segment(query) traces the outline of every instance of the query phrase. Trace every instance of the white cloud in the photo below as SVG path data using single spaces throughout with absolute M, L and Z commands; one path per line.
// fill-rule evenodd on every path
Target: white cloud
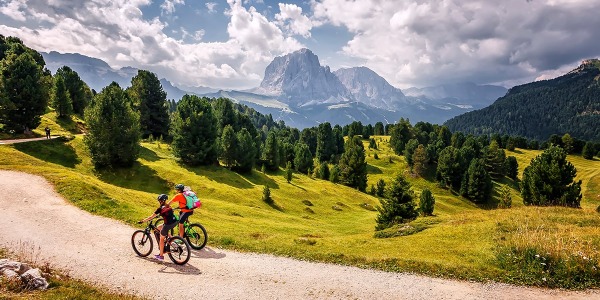
M 26 21 L 25 13 L 21 10 L 26 7 L 25 0 L 10 0 L 6 1 L 0 1 L 0 14 L 3 14 L 17 21 Z
M 266 68 L 274 56 L 284 54 L 303 47 L 298 41 L 285 35 L 276 25 L 251 7 L 247 9 L 242 6 L 240 1 L 229 0 L 228 14 L 231 19 L 228 26 L 229 40 L 222 42 L 200 42 L 205 33 L 203 29 L 191 32 L 182 27 L 176 29 L 182 39 L 173 38 L 166 34 L 167 24 L 157 19 L 145 20 L 140 7 L 150 4 L 150 0 L 103 0 L 87 1 L 65 0 L 28 0 L 27 7 L 23 7 L 23 15 L 28 21 L 36 16 L 46 16 L 42 27 L 36 21 L 21 27 L 12 27 L 0 20 L 0 34 L 20 37 L 28 46 L 41 51 L 56 51 L 64 53 L 79 53 L 104 60 L 115 68 L 129 66 L 156 72 L 159 78 L 165 77 L 176 83 L 194 86 L 201 85 L 229 89 L 242 89 L 258 86 Z M 70 9 L 63 9 L 66 4 Z
M 216 7 L 218 4 L 214 2 L 208 2 L 204 5 L 207 7 L 209 13 L 216 13 Z
M 596 17 L 600 5 L 599 1 L 573 0 L 533 1 L 513 0 L 492 3 L 484 0 L 465 1 L 457 0 L 415 1 L 375 0 L 353 1 L 349 0 L 312 0 L 313 20 L 345 27 L 355 35 L 343 49 L 345 55 L 366 61 L 366 65 L 380 74 L 397 86 L 437 84 L 444 82 L 471 81 L 482 83 L 492 82 L 529 81 L 541 74 L 555 74 L 554 70 L 577 64 L 583 58 L 600 56 L 600 18 Z
M 165 0 L 163 4 L 160 5 L 162 11 L 160 12 L 163 14 L 171 14 L 175 12 L 175 5 L 181 5 L 185 4 L 184 0 Z
M 313 26 L 311 20 L 306 16 L 302 14 L 302 8 L 294 4 L 287 4 L 279 3 L 280 13 L 276 14 L 275 18 L 279 25 L 287 29 L 291 33 L 300 35 L 304 37 L 310 37 L 311 33 L 310 32 Z

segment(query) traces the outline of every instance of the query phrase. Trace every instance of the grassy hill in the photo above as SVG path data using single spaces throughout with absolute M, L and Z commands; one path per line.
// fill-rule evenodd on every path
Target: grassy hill
M 374 238 L 376 212 L 363 207 L 378 206 L 378 199 L 350 188 L 295 173 L 290 184 L 286 182 L 283 171 L 265 174 L 255 171 L 250 175 L 241 175 L 217 166 L 188 168 L 177 163 L 166 143 L 145 142 L 138 162 L 130 169 L 95 171 L 84 146 L 82 136 L 71 138 L 0 146 L 0 169 L 15 170 L 41 175 L 51 182 L 59 193 L 75 205 L 89 212 L 117 219 L 135 226 L 135 222 L 151 214 L 155 207 L 157 194 L 164 193 L 174 196 L 172 187 L 176 182 L 190 185 L 203 200 L 204 206 L 192 216 L 191 220 L 201 222 L 209 231 L 209 246 L 294 257 L 301 259 L 345 264 L 391 271 L 407 271 L 440 276 L 484 281 L 489 280 L 556 287 L 599 287 L 600 276 L 597 269 L 600 258 L 600 219 L 596 210 L 600 202 L 600 162 L 585 160 L 578 156 L 569 156 L 569 160 L 578 168 L 578 179 L 583 180 L 582 209 L 547 207 L 524 207 L 514 181 L 506 179 L 494 183 L 497 191 L 503 184 L 512 187 L 513 207 L 509 209 L 496 209 L 494 203 L 479 206 L 438 186 L 433 179 L 434 169 L 424 178 L 407 177 L 417 195 L 427 186 L 437 198 L 433 217 L 420 217 L 409 225 L 418 233 L 390 238 Z M 387 143 L 388 137 L 375 136 L 380 150 L 367 149 L 369 186 L 381 178 L 388 182 L 398 173 L 406 173 L 407 168 L 403 157 L 394 155 Z M 517 156 L 520 172 L 541 151 L 518 150 L 506 154 Z M 270 186 L 275 205 L 269 205 L 261 200 L 264 185 Z M 65 133 L 75 131 L 76 127 L 66 131 L 48 113 L 43 120 Z M 127 241 L 129 236 L 117 237 Z

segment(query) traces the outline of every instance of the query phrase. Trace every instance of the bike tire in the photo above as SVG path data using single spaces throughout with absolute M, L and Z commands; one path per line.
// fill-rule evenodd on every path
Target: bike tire
M 200 250 L 206 246 L 208 239 L 207 231 L 201 224 L 195 223 L 193 224 L 189 224 L 188 228 L 186 231 L 185 240 L 189 243 L 190 247 L 196 250 Z
M 175 264 L 179 265 L 183 265 L 187 263 L 191 257 L 191 253 L 190 246 L 185 239 L 178 236 L 174 236 L 169 238 L 165 247 L 166 249 L 168 246 L 168 256 Z
M 153 249 L 153 241 L 150 235 L 146 231 L 142 230 L 136 230 L 132 235 L 131 241 L 133 249 L 138 256 L 145 257 L 151 254 Z

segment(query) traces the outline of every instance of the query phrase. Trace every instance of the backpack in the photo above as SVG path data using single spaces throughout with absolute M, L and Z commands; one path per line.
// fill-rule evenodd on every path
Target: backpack
M 183 194 L 186 200 L 186 207 L 189 209 L 195 209 L 201 207 L 202 204 L 197 196 L 193 191 L 189 190 L 188 191 L 184 191 L 184 193 Z

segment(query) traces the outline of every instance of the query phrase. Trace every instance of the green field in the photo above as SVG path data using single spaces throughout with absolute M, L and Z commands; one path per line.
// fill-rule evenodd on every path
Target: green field
M 583 198 L 580 209 L 548 207 L 525 207 L 517 189 L 518 184 L 507 178 L 495 183 L 494 201 L 479 206 L 440 187 L 433 179 L 433 169 L 424 178 L 409 176 L 404 157 L 394 155 L 387 144 L 388 137 L 374 137 L 379 144 L 379 150 L 366 149 L 369 174 L 369 187 L 382 177 L 388 183 L 399 173 L 405 174 L 417 195 L 427 186 L 437 198 L 433 217 L 420 217 L 409 225 L 423 230 L 412 235 L 389 238 L 374 238 L 376 212 L 363 208 L 365 203 L 375 207 L 380 203 L 377 198 L 348 187 L 294 173 L 291 183 L 286 182 L 283 171 L 264 174 L 256 170 L 250 175 L 240 175 L 219 166 L 187 168 L 177 163 L 166 143 L 142 143 L 143 149 L 137 163 L 132 168 L 107 171 L 95 171 L 80 135 L 73 138 L 0 146 L 0 168 L 41 175 L 51 182 L 59 193 L 75 205 L 89 212 L 121 220 L 135 226 L 135 222 L 149 215 L 155 208 L 157 194 L 164 193 L 174 196 L 173 184 L 183 183 L 192 187 L 203 200 L 203 206 L 190 220 L 203 223 L 209 232 L 209 246 L 286 256 L 307 260 L 329 262 L 390 271 L 406 271 L 438 276 L 484 281 L 491 280 L 521 284 L 573 288 L 600 287 L 600 276 L 597 270 L 600 257 L 600 216 L 595 210 L 600 204 L 600 161 L 585 160 L 579 156 L 567 157 L 578 169 L 578 179 L 583 180 Z M 513 208 L 495 209 L 498 191 L 503 184 L 512 187 Z M 506 154 L 518 157 L 520 173 L 530 160 L 542 152 L 518 149 Z M 270 187 L 274 205 L 269 205 L 261 200 L 265 184 Z M 63 128 L 48 113 L 41 123 Z M 55 129 L 66 134 L 74 130 Z M 308 206 L 302 200 L 309 200 L 314 205 Z

